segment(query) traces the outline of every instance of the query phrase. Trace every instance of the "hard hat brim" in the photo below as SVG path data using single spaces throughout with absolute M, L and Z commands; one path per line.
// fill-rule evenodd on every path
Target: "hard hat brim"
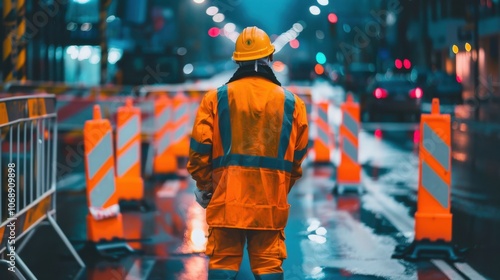
M 252 52 L 246 52 L 242 53 L 234 51 L 232 57 L 234 61 L 246 61 L 257 60 L 268 56 L 274 53 L 275 49 L 274 45 L 269 45 L 271 46 L 265 49 Z

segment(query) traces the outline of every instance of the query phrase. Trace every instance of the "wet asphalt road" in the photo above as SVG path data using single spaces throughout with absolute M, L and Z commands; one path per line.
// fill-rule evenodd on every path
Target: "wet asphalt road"
M 360 136 L 360 159 L 363 169 L 363 183 L 367 191 L 361 195 L 355 193 L 335 194 L 331 191 L 335 183 L 335 167 L 305 167 L 304 176 L 290 194 L 291 213 L 286 232 L 288 258 L 284 263 L 285 279 L 482 279 L 473 276 L 476 271 L 488 280 L 500 277 L 498 250 L 499 242 L 496 237 L 500 236 L 500 218 L 495 193 L 495 182 L 485 176 L 480 179 L 491 185 L 483 185 L 472 197 L 467 194 L 476 187 L 463 177 L 474 176 L 468 165 L 470 162 L 453 160 L 453 185 L 452 202 L 454 242 L 462 248 L 469 248 L 465 263 L 454 264 L 440 260 L 409 262 L 391 258 L 396 246 L 411 241 L 413 237 L 413 217 L 416 207 L 418 151 L 416 124 L 366 124 Z M 58 194 L 58 222 L 89 266 L 80 272 L 68 254 L 54 249 L 60 247 L 47 229 L 46 238 L 36 237 L 25 252 L 27 256 L 30 250 L 50 252 L 56 255 L 43 261 L 25 256 L 27 264 L 43 279 L 205 279 L 207 274 L 207 259 L 203 254 L 206 229 L 203 209 L 197 205 L 192 194 L 194 184 L 191 180 L 148 183 L 147 189 L 149 202 L 156 206 L 156 210 L 147 212 L 131 211 L 123 214 L 126 238 L 141 240 L 128 243 L 143 253 L 128 255 L 113 261 L 96 258 L 82 247 L 86 238 L 85 216 L 87 212 L 84 192 L 80 189 L 66 189 Z M 238 279 L 252 279 L 247 257 L 245 256 Z M 463 152 L 468 153 L 471 147 L 462 145 Z M 474 170 L 488 175 L 487 170 Z
M 352 193 L 336 194 L 332 191 L 336 179 L 334 166 L 305 167 L 303 177 L 289 195 L 291 207 L 289 222 L 285 232 L 288 256 L 284 263 L 285 279 L 500 279 L 500 184 L 500 150 L 497 146 L 500 136 L 500 131 L 468 121 L 458 120 L 452 123 L 452 190 L 453 242 L 459 247 L 467 250 L 465 262 L 453 263 L 437 259 L 411 262 L 391 258 L 395 247 L 413 240 L 414 215 L 416 208 L 418 177 L 418 123 L 393 123 L 389 118 L 388 122 L 363 124 L 360 140 L 359 160 L 362 166 L 363 194 Z M 204 220 L 204 210 L 197 205 L 192 194 L 194 184 L 190 179 L 147 182 L 147 200 L 155 209 L 146 212 L 132 211 L 123 213 L 125 237 L 133 241 L 128 244 L 138 251 L 115 260 L 99 258 L 85 247 L 86 233 L 85 217 L 87 213 L 82 165 L 75 164 L 57 196 L 58 222 L 88 265 L 81 271 L 49 229 L 42 226 L 22 253 L 25 261 L 40 279 L 147 279 L 206 279 L 208 259 L 203 255 L 207 227 Z M 238 279 L 253 279 L 245 254 Z M 66 149 L 63 143 L 60 155 Z M 338 116 L 338 112 L 332 112 L 332 116 Z

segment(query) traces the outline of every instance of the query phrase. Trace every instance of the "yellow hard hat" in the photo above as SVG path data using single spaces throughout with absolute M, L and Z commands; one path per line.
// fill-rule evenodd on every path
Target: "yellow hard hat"
M 236 41 L 235 50 L 233 54 L 233 60 L 238 61 L 246 61 L 255 60 L 266 57 L 272 54 L 275 50 L 274 46 L 271 43 L 269 36 L 262 30 L 254 26 L 252 27 L 248 27 L 243 30 L 238 37 Z

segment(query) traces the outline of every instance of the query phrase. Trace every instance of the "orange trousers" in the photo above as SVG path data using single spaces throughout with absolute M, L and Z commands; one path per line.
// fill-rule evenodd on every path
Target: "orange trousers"
M 209 280 L 230 279 L 235 279 L 241 264 L 245 242 L 247 246 L 251 269 L 256 279 L 283 280 L 283 271 L 282 266 L 283 260 L 287 257 L 284 230 L 254 230 L 212 227 L 209 231 L 206 253 L 210 257 L 209 266 Z

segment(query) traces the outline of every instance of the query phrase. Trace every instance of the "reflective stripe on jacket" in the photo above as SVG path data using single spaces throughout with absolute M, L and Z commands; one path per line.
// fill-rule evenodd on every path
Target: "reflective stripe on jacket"
M 228 227 L 250 229 L 283 229 L 287 223 L 289 208 L 287 196 L 294 182 L 302 176 L 301 164 L 306 154 L 308 141 L 308 127 L 305 104 L 299 97 L 264 78 L 258 77 L 247 77 L 230 83 L 206 94 L 200 104 L 193 127 L 188 166 L 188 170 L 196 182 L 199 189 L 213 192 L 212 200 L 207 208 L 207 224 L 216 227 Z

